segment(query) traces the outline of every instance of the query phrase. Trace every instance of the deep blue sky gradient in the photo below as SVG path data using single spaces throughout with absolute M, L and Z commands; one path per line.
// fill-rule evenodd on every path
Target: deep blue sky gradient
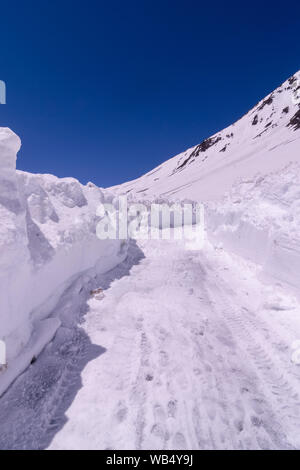
M 170 157 L 200 142 L 206 137 L 232 123 L 263 97 L 300 68 L 299 40 L 300 22 L 300 2 L 251 1 L 205 2 L 190 0 L 92 1 L 63 0 L 13 1 L 0 3 L 0 79 L 7 83 L 7 105 L 0 105 L 0 126 L 9 126 L 21 136 L 23 144 L 17 167 L 32 172 L 53 173 L 59 176 L 73 176 L 85 183 L 90 180 L 101 186 L 110 186 L 139 176 Z

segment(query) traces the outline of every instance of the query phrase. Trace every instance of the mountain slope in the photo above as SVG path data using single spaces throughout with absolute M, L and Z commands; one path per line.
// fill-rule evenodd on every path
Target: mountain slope
M 161 196 L 170 198 L 187 197 L 197 200 L 206 200 L 217 199 L 229 189 L 237 178 L 247 176 L 252 176 L 258 172 L 265 173 L 281 168 L 292 161 L 300 161 L 300 70 L 261 101 L 237 122 L 207 139 L 200 144 L 172 158 L 143 176 L 133 181 L 111 188 L 120 193 L 137 193 L 140 198 Z

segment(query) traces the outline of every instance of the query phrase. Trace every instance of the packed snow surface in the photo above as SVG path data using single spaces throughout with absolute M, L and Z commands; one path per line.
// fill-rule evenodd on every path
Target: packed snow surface
M 127 260 L 110 272 L 90 281 L 86 279 L 79 280 L 65 295 L 57 309 L 61 317 L 70 318 L 88 311 L 81 326 L 73 329 L 69 326 L 59 330 L 54 340 L 26 373 L 21 376 L 0 402 L 0 448 L 101 449 L 279 449 L 300 448 L 300 404 L 299 400 L 300 368 L 292 360 L 294 341 L 300 337 L 300 305 L 280 284 L 263 285 L 257 278 L 258 266 L 207 244 L 202 252 L 187 251 L 182 241 L 160 240 L 131 243 Z

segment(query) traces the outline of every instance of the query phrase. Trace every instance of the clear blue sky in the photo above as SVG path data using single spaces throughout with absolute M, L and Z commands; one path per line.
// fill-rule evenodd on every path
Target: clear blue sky
M 0 105 L 0 126 L 9 126 L 21 136 L 23 144 L 17 167 L 28 171 L 53 173 L 59 176 L 73 176 L 85 183 L 90 180 L 101 186 L 113 185 L 139 176 L 170 157 L 198 143 L 206 137 L 232 123 L 269 92 L 300 68 L 300 7 L 299 2 L 250 1 L 205 2 L 188 0 L 92 1 L 61 0 L 13 1 L 1 2 L 0 49 L 0 79 L 7 83 L 7 105 Z

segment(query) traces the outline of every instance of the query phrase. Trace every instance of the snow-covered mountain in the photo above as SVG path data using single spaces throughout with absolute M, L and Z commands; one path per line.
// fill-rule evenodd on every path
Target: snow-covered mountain
M 172 158 L 138 179 L 112 188 L 122 193 L 135 193 L 141 198 L 163 197 L 176 198 L 187 197 L 196 200 L 208 200 L 220 198 L 225 191 L 229 190 L 236 179 L 242 177 L 250 177 L 259 172 L 265 174 L 285 166 L 290 162 L 300 160 L 300 70 L 261 101 L 239 120 L 227 128 L 208 138 L 201 143 Z

